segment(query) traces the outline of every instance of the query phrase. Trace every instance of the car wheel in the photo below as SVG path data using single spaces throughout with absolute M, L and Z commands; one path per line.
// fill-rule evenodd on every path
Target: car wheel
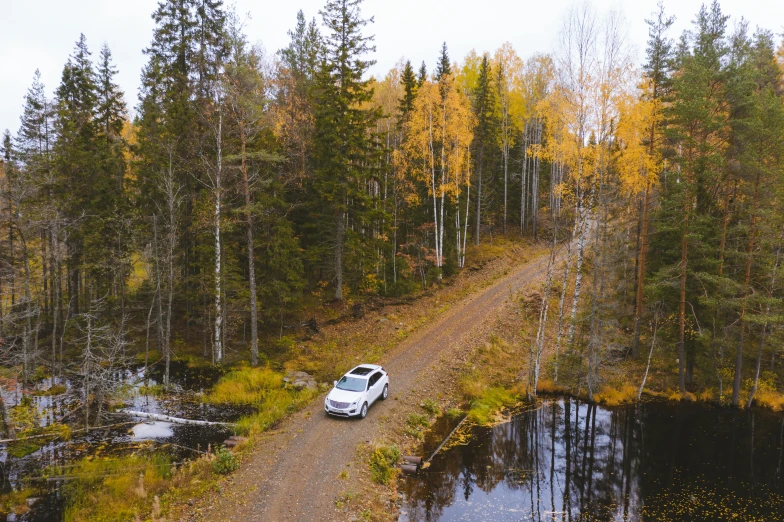
M 360 413 L 360 418 L 363 419 L 366 417 L 368 409 L 368 405 L 367 402 L 365 402 L 362 407 Z
M 388 397 L 388 385 L 389 384 L 385 385 L 381 396 L 382 400 L 386 400 Z

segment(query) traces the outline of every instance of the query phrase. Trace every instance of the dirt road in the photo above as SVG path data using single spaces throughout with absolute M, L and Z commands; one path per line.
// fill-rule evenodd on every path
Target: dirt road
M 382 438 L 389 419 L 399 418 L 395 411 L 406 407 L 406 397 L 431 387 L 432 372 L 428 375 L 427 369 L 444 358 L 449 358 L 465 342 L 480 332 L 495 312 L 509 302 L 510 296 L 544 274 L 548 257 L 543 256 L 515 269 L 488 287 L 455 304 L 434 322 L 421 328 L 382 357 L 380 362 L 390 373 L 390 400 L 378 402 L 372 406 L 365 421 L 327 417 L 323 410 L 323 396 L 307 408 L 288 419 L 277 433 L 264 441 L 225 487 L 225 493 L 198 503 L 199 515 L 193 514 L 191 520 L 230 521 L 300 521 L 343 520 L 335 510 L 335 499 L 341 490 L 339 475 L 356 455 L 358 445 Z

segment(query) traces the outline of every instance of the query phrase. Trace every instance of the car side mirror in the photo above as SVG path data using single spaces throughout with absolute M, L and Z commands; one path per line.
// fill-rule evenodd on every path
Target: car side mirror
M 333 381 L 333 386 L 337 387 L 335 386 L 337 386 L 337 381 Z

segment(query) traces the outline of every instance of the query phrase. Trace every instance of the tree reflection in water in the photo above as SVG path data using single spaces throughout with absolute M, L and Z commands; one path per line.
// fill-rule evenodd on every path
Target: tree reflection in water
M 610 409 L 568 398 L 545 401 L 539 409 L 519 414 L 510 422 L 491 428 L 474 428 L 470 442 L 437 455 L 428 469 L 416 476 L 403 476 L 400 484 L 411 520 L 424 521 L 447 520 L 550 520 L 554 521 L 621 520 L 717 520 L 734 514 L 741 520 L 779 520 L 784 512 L 784 481 L 782 477 L 782 457 L 784 453 L 784 415 L 754 409 L 745 411 L 694 404 L 652 402 Z

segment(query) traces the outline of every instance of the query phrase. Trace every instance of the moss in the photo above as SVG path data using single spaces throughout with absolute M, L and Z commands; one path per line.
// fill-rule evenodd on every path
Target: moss
M 506 408 L 510 408 L 518 404 L 520 399 L 518 395 L 513 391 L 500 387 L 492 387 L 487 389 L 471 401 L 468 416 L 469 421 L 479 425 L 490 425 L 495 419 L 495 414 Z
M 38 396 L 50 396 L 59 395 L 65 393 L 67 390 L 66 386 L 58 384 L 56 384 L 45 390 L 40 390 L 36 391 L 33 395 Z

